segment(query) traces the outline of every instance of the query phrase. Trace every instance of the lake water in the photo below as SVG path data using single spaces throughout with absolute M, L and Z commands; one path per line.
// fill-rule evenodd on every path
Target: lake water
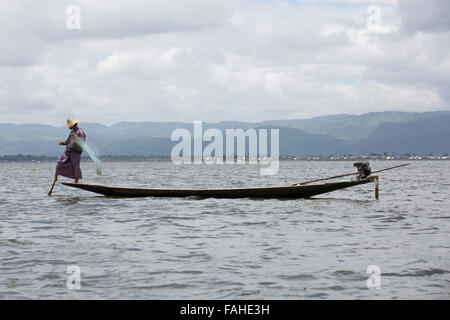
M 110 198 L 56 184 L 52 198 L 47 196 L 56 163 L 0 163 L 0 299 L 450 299 L 450 161 L 413 161 L 410 166 L 380 173 L 380 200 L 374 200 L 374 184 L 368 184 L 321 195 L 313 199 L 281 200 L 165 198 Z M 104 176 L 96 176 L 93 164 L 83 161 L 84 183 L 145 187 L 233 187 L 285 185 L 311 179 L 355 171 L 352 162 L 333 162 L 281 161 L 278 175 L 261 177 L 256 165 L 175 165 L 169 162 L 107 162 L 103 164 Z M 380 289 L 369 290 L 367 284 L 369 265 L 378 265 L 380 272 Z M 66 282 L 70 275 L 65 271 L 72 265 L 80 267 L 80 289 L 68 289 Z M 375 161 L 370 164 L 374 170 L 400 164 L 394 161 Z

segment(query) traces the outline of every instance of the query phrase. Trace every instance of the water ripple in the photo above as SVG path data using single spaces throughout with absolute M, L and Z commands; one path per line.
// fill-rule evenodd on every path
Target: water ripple
M 104 197 L 56 184 L 53 197 L 47 197 L 55 164 L 41 164 L 40 170 L 32 170 L 33 163 L 0 163 L 0 192 L 3 196 L 0 200 L 0 299 L 243 299 L 448 299 L 450 280 L 450 224 L 448 188 L 450 177 L 450 161 L 431 162 L 419 161 L 408 167 L 408 175 L 401 169 L 380 174 L 380 200 L 374 200 L 373 185 L 358 186 L 309 199 L 197 199 L 147 198 L 133 199 Z M 349 171 L 352 162 L 323 162 L 281 161 L 279 174 L 272 176 L 260 176 L 256 166 L 177 166 L 167 162 L 104 162 L 104 176 L 96 176 L 92 163 L 82 163 L 86 183 L 131 186 L 190 188 L 285 185 L 315 177 L 329 176 Z M 68 266 L 78 266 L 81 272 L 81 290 L 68 290 L 66 284 Z M 376 264 L 381 270 L 381 290 L 369 290 L 367 267 Z M 391 162 L 378 161 L 370 165 L 375 169 L 396 165 Z

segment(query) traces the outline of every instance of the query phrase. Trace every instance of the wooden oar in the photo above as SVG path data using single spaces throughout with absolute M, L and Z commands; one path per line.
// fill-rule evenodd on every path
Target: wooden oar
M 57 180 L 57 178 L 54 178 L 54 180 L 50 190 L 48 193 L 48 196 L 51 196 L 52 195 L 52 191 L 54 187 Z
M 321 181 L 333 179 L 347 176 L 356 175 L 360 173 L 358 172 L 354 172 L 356 173 L 351 173 L 345 174 L 329 177 L 312 180 L 291 185 L 302 185 L 309 184 L 309 183 Z M 405 163 L 407 164 L 403 164 L 387 168 L 379 170 L 372 172 L 372 174 L 384 171 L 409 165 L 409 163 Z

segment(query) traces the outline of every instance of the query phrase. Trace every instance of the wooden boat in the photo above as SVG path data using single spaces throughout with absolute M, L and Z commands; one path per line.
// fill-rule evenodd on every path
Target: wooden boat
M 312 180 L 287 186 L 262 187 L 248 188 L 227 188 L 205 189 L 177 189 L 155 188 L 138 188 L 120 187 L 64 182 L 62 184 L 68 186 L 108 196 L 127 197 L 188 197 L 211 198 L 307 198 L 341 189 L 364 184 L 371 182 L 375 182 L 375 198 L 378 199 L 379 177 L 370 174 L 410 165 L 407 163 L 371 172 L 368 162 L 358 162 L 353 165 L 358 168 L 358 172 L 349 173 L 340 175 Z M 311 184 L 310 183 L 344 177 L 358 174 L 358 178 L 354 180 L 329 183 Z
M 229 188 L 207 189 L 176 189 L 154 188 L 137 188 L 115 187 L 110 186 L 63 182 L 62 184 L 68 186 L 108 196 L 129 197 L 188 197 L 211 198 L 307 198 L 341 189 L 364 184 L 378 180 L 378 176 L 370 176 L 365 179 L 317 184 L 299 184 L 287 186 L 262 187 L 252 188 Z

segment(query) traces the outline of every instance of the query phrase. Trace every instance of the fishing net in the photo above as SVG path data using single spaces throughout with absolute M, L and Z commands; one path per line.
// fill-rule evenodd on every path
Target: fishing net
M 91 159 L 95 166 L 97 175 L 101 175 L 102 174 L 102 170 L 101 163 L 99 159 L 99 153 L 96 147 L 84 141 L 77 136 L 76 135 L 72 135 L 73 138 L 75 142 L 84 152 L 88 154 L 89 158 Z

